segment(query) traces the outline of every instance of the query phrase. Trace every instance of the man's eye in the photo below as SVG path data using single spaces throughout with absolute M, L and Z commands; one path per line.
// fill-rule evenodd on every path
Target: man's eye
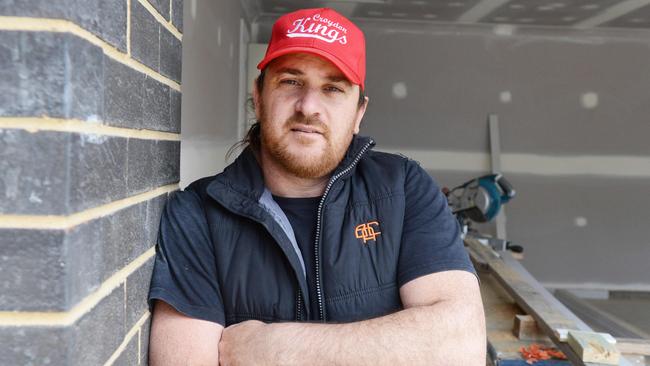
M 291 79 L 285 79 L 280 81 L 281 84 L 292 85 L 299 85 L 299 82 L 297 80 Z
M 337 87 L 333 86 L 328 86 L 324 89 L 328 92 L 333 92 L 342 93 L 343 91 L 343 90 Z

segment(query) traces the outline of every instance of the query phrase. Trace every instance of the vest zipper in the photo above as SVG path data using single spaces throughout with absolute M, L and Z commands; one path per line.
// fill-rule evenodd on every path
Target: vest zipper
M 296 321 L 302 321 L 302 294 L 300 289 L 299 287 L 297 291 L 296 308 Z
M 330 178 L 318 206 L 317 217 L 317 222 L 315 242 L 315 259 L 316 281 L 316 287 L 319 315 L 319 320 L 326 322 L 326 315 L 324 310 L 322 289 L 321 285 L 322 279 L 321 281 L 320 261 L 319 250 L 321 234 L 322 210 L 325 200 L 329 192 L 335 181 L 348 172 L 356 165 L 366 151 L 374 142 L 372 138 L 359 152 L 350 165 L 346 168 Z

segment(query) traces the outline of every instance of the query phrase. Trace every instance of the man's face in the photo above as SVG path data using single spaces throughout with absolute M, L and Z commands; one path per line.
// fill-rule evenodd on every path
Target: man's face
M 292 175 L 303 178 L 319 178 L 331 173 L 343 158 L 354 134 L 358 133 L 361 120 L 365 112 L 366 102 L 362 107 L 358 107 L 359 86 L 350 83 L 341 71 L 329 61 L 314 55 L 303 53 L 283 55 L 267 65 L 262 92 L 255 89 L 254 95 L 256 114 L 261 124 L 261 154 Z

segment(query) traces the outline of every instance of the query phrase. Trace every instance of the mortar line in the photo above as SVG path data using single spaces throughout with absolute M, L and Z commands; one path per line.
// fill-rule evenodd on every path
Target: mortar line
M 178 189 L 178 184 L 174 183 L 169 185 L 159 187 L 149 191 L 85 210 L 67 216 L 59 215 L 0 215 L 0 228 L 27 229 L 62 230 L 66 230 L 84 223 L 113 213 L 123 209 L 151 199 Z
M 127 50 L 127 55 L 131 57 L 131 0 L 126 0 L 127 14 L 126 34 Z
M 137 0 L 154 18 L 179 40 L 182 41 L 182 34 L 173 26 L 168 22 L 164 18 L 147 0 Z M 171 21 L 171 16 L 170 19 Z
M 129 275 L 130 275 L 140 268 L 151 258 L 155 256 L 155 247 L 154 245 L 137 258 L 125 266 L 102 283 L 97 290 L 88 295 L 74 306 L 68 311 L 58 312 L 6 311 L 0 311 L 0 327 L 15 327 L 36 326 L 46 327 L 69 326 L 73 324 L 83 316 L 88 313 L 102 300 L 107 297 L 116 289 L 125 282 Z
M 172 20 L 173 16 L 173 1 L 171 0 L 169 0 L 169 22 L 172 26 L 173 24 Z
M 142 348 L 141 344 L 142 340 L 142 328 L 141 326 L 138 330 L 138 365 L 141 365 L 142 355 Z
M 51 131 L 110 136 L 148 140 L 180 141 L 180 133 L 167 132 L 144 129 L 136 129 L 111 126 L 103 124 L 75 119 L 65 119 L 45 117 L 0 117 L 0 129 L 19 129 L 34 133 L 41 131 Z
M 140 330 L 142 326 L 146 321 L 150 315 L 149 311 L 146 311 L 143 315 L 129 331 L 125 336 L 122 342 L 103 366 L 109 366 L 113 365 L 116 360 L 124 351 L 133 337 L 137 332 L 138 336 L 138 356 L 140 356 Z
M 64 33 L 70 33 L 88 41 L 103 50 L 105 55 L 135 70 L 145 74 L 177 91 L 181 91 L 181 87 L 179 83 L 159 73 L 151 68 L 132 58 L 127 54 L 120 51 L 116 48 L 85 29 L 70 21 L 59 19 L 39 18 L 0 16 L 0 30 L 19 31 L 40 31 Z

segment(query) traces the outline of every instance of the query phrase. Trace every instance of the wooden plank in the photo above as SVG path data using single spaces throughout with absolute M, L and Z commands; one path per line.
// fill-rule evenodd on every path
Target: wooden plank
M 508 366 L 529 366 L 519 351 L 521 347 L 529 346 L 531 342 L 518 339 L 512 332 L 513 320 L 517 314 L 524 313 L 521 309 L 491 274 L 487 272 L 480 272 L 481 293 L 485 310 L 488 347 L 488 357 L 490 361 L 489 365 Z M 536 362 L 534 366 L 570 366 L 569 361 L 553 360 Z M 554 346 L 549 338 L 540 333 L 540 338 L 533 342 L 545 346 Z
M 518 339 L 523 340 L 532 341 L 540 339 L 547 338 L 543 333 L 541 333 L 533 317 L 529 315 L 516 314 L 514 320 L 513 333 Z
M 624 354 L 633 354 L 637 355 L 650 356 L 650 340 L 646 339 L 617 338 L 617 342 L 616 345 L 620 352 Z
M 530 285 L 529 281 L 525 281 L 518 273 L 504 263 L 498 254 L 472 238 L 466 238 L 466 242 L 472 250 L 480 255 L 482 260 L 488 264 L 490 271 L 517 303 L 521 307 L 538 322 L 538 326 L 548 335 L 553 334 L 556 328 L 578 329 L 578 325 L 560 313 L 545 300 L 535 288 Z
M 531 281 L 525 279 L 516 271 L 504 263 L 500 255 L 471 237 L 465 237 L 465 244 L 473 250 L 469 254 L 478 253 L 480 260 L 485 261 L 489 267 L 490 271 L 498 281 L 519 306 L 536 320 L 538 326 L 567 357 L 572 364 L 581 366 L 594 365 L 583 361 L 573 350 L 569 345 L 560 341 L 555 334 L 554 330 L 558 328 L 577 329 L 585 326 L 571 319 L 551 305 L 537 289 L 531 285 Z
M 568 343 L 571 347 L 582 360 L 586 362 L 592 362 L 618 366 L 621 354 L 613 344 L 611 344 L 601 335 L 595 332 L 575 331 L 569 331 L 568 336 Z

